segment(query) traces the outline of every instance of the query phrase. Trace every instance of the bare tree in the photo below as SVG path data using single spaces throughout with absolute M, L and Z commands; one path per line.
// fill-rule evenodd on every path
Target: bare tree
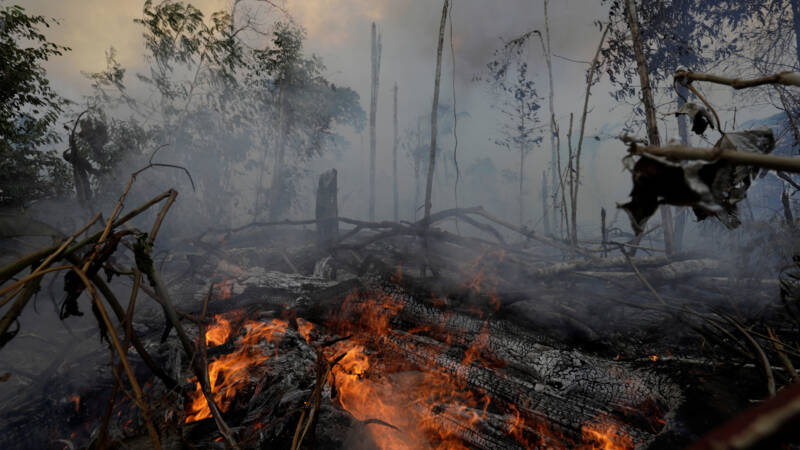
M 426 185 L 426 192 L 424 212 L 424 223 L 427 228 L 432 206 L 431 198 L 436 156 L 436 141 L 438 132 L 437 128 L 438 108 L 440 87 L 442 51 L 449 3 L 449 0 L 444 0 L 439 32 L 438 40 L 434 90 L 431 117 L 431 138 L 430 153 Z
M 556 144 L 556 137 L 557 131 L 555 121 L 554 96 L 550 39 L 548 7 L 549 0 L 544 0 L 545 36 L 543 43 L 543 49 L 545 56 L 548 70 L 549 92 L 550 132 L 550 138 L 552 151 L 551 164 L 551 175 L 553 218 L 553 231 L 554 233 L 558 222 L 556 219 L 558 208 L 558 202 L 557 197 L 559 178 L 557 171 L 557 162 L 559 149 Z M 547 220 L 545 220 L 545 232 L 548 232 L 549 226 Z
M 588 113 L 588 105 L 595 72 L 598 66 L 599 57 L 607 34 L 610 28 L 610 23 L 605 29 L 603 33 L 587 75 L 587 84 L 581 120 L 581 124 L 579 138 L 574 158 L 574 182 L 570 189 L 571 199 L 571 218 L 570 241 L 573 245 L 577 245 L 577 224 L 578 194 L 580 182 L 580 165 L 585 129 L 586 120 Z M 572 158 L 570 156 L 570 167 L 573 167 Z
M 373 21 L 371 29 L 371 91 L 370 116 L 370 169 L 369 180 L 370 184 L 369 189 L 369 221 L 375 221 L 375 171 L 376 149 L 376 121 L 377 105 L 379 86 L 379 80 L 380 64 L 382 47 L 380 34 L 377 33 L 376 25 Z
M 393 149 L 392 153 L 393 163 L 393 200 L 394 220 L 396 223 L 399 219 L 399 197 L 398 188 L 397 165 L 398 132 L 398 114 L 397 112 L 398 86 L 396 82 L 393 91 Z

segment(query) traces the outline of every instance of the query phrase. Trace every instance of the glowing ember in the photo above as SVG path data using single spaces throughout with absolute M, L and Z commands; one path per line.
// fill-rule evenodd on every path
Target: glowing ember
M 650 355 L 649 358 L 651 361 L 656 362 L 659 360 L 659 356 L 657 355 Z
M 582 427 L 583 438 L 586 443 L 582 448 L 596 450 L 625 450 L 635 448 L 630 438 L 626 435 L 618 433 L 614 425 L 609 423 L 604 424 L 587 424 Z
M 222 411 L 226 411 L 238 392 L 250 382 L 250 372 L 272 356 L 264 353 L 258 344 L 263 340 L 273 344 L 277 343 L 284 333 L 288 326 L 287 322 L 278 319 L 274 319 L 269 322 L 248 321 L 243 325 L 246 332 L 238 341 L 234 352 L 220 357 L 209 364 L 209 379 L 214 400 Z M 190 395 L 191 403 L 185 422 L 191 422 L 210 417 L 210 410 L 201 390 L 200 384 L 196 382 L 196 391 Z M 213 338 L 206 333 L 206 341 L 211 342 Z
M 80 396 L 76 394 L 69 397 L 67 398 L 70 402 L 74 403 L 74 408 L 76 413 L 79 412 L 80 404 Z

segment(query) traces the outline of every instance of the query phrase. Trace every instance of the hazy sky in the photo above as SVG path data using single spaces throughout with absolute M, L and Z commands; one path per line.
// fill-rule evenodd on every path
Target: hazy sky
M 338 85 L 350 86 L 360 94 L 362 107 L 368 110 L 370 66 L 370 22 L 377 22 L 383 41 L 378 114 L 378 180 L 389 176 L 392 127 L 391 88 L 397 81 L 400 90 L 399 111 L 401 130 L 411 126 L 417 116 L 430 111 L 433 88 L 436 37 L 442 6 L 441 1 L 425 0 L 277 0 L 308 33 L 307 50 L 321 56 L 327 66 L 329 78 Z M 483 155 L 494 156 L 500 169 L 517 170 L 516 156 L 504 153 L 493 144 L 501 117 L 491 105 L 496 102 L 485 83 L 475 81 L 502 42 L 532 29 L 544 30 L 543 0 L 453 0 L 453 44 L 455 49 L 456 95 L 459 110 L 471 114 L 459 127 L 460 152 L 465 162 Z M 80 73 L 102 70 L 105 66 L 105 52 L 113 45 L 129 79 L 145 68 L 140 27 L 132 21 L 141 15 L 142 0 L 24 0 L 16 2 L 5 0 L 5 4 L 18 2 L 32 12 L 57 18 L 61 22 L 48 31 L 51 40 L 72 48 L 72 52 L 51 61 L 47 67 L 57 89 L 67 97 L 77 101 L 88 92 L 89 82 Z M 566 58 L 588 62 L 593 56 L 601 33 L 593 22 L 607 18 L 607 11 L 599 0 L 556 0 L 550 2 L 550 26 L 553 53 Z M 624 146 L 613 140 L 591 143 L 600 155 L 596 174 L 586 177 L 581 201 L 587 204 L 586 215 L 599 216 L 599 207 L 613 208 L 614 202 L 626 200 L 631 178 L 621 171 L 620 159 L 624 156 Z M 574 113 L 578 124 L 583 102 L 587 64 L 553 58 L 556 112 L 564 136 L 570 113 Z M 586 135 L 593 136 L 604 126 L 625 121 L 632 113 L 629 105 L 615 105 L 608 93 L 611 87 L 604 76 L 593 89 Z M 543 123 L 548 116 L 546 68 L 538 40 L 532 40 L 528 58 L 530 72 L 535 75 L 536 87 L 543 99 L 540 117 Z M 533 192 L 541 185 L 540 176 L 550 158 L 549 141 L 545 142 L 526 163 L 526 171 L 530 173 L 529 191 Z M 251 11 L 266 27 L 285 16 L 259 0 L 246 0 L 240 7 L 240 12 Z M 452 62 L 447 39 L 443 69 L 442 102 L 449 103 L 452 98 Z M 230 0 L 191 0 L 193 4 L 209 14 L 217 9 L 230 8 Z M 365 159 L 360 136 L 346 131 L 358 159 Z

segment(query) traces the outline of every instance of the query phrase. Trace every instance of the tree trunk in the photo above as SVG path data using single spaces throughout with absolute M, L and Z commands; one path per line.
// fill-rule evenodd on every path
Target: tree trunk
M 335 243 L 338 238 L 338 231 L 337 172 L 334 168 L 321 174 L 319 178 L 316 200 L 315 214 L 318 244 L 323 247 L 327 247 Z
M 369 221 L 375 221 L 375 173 L 376 151 L 376 122 L 377 102 L 379 87 L 379 78 L 381 51 L 381 41 L 376 29 L 376 25 L 373 21 L 371 29 L 371 92 L 370 115 L 370 156 L 369 189 Z
M 523 191 L 524 183 L 524 170 L 525 152 L 524 139 L 520 139 L 520 144 L 519 152 L 520 150 L 519 173 L 519 189 L 518 202 L 519 222 L 519 226 L 523 228 L 524 222 Z M 524 102 L 520 101 L 521 122 L 520 126 L 520 130 L 525 130 Z
M 524 161 L 525 157 L 523 144 L 520 144 L 520 156 L 519 179 L 519 190 L 518 201 L 519 221 L 519 225 L 521 228 L 524 224 L 523 192 L 524 176 Z
M 570 208 L 571 214 L 565 211 L 566 223 L 570 245 L 573 250 L 577 243 L 576 238 L 577 232 L 573 233 L 573 227 L 576 231 L 576 228 L 573 224 L 575 217 L 576 206 L 574 202 L 576 197 L 574 194 L 575 186 L 575 172 L 573 164 L 572 131 L 573 127 L 573 114 L 570 112 L 570 121 L 567 134 L 568 150 L 567 172 L 568 188 L 569 188 Z
M 393 149 L 392 153 L 393 163 L 393 209 L 394 213 L 393 216 L 396 223 L 399 219 L 399 197 L 398 188 L 397 165 L 398 130 L 397 104 L 398 94 L 398 88 L 397 83 L 395 83 L 393 95 L 394 100 L 393 105 Z
M 674 250 L 677 252 L 681 251 L 683 237 L 686 226 L 688 211 L 686 208 L 682 208 L 675 219 L 675 231 Z M 678 118 L 678 130 L 682 145 L 689 146 L 688 121 L 687 117 L 681 114 Z M 688 98 L 689 92 L 687 88 L 679 83 L 678 84 L 678 109 L 680 109 L 682 105 L 686 103 L 686 98 Z
M 440 87 L 441 68 L 442 50 L 448 9 L 449 7 L 449 0 L 444 0 L 439 32 L 438 38 L 437 55 L 435 75 L 434 93 L 432 106 L 431 123 L 431 137 L 430 154 L 426 185 L 425 212 L 424 216 L 425 226 L 427 228 L 432 206 L 431 198 L 434 172 L 435 171 L 437 128 L 438 106 Z
M 284 159 L 287 123 L 286 119 L 285 90 L 283 82 L 279 89 L 279 123 L 278 142 L 273 169 L 273 174 L 270 187 L 269 220 L 274 221 L 278 219 L 280 215 L 282 196 L 282 186 L 283 182 L 282 177 Z
M 796 39 L 796 47 L 797 63 L 800 67 L 800 0 L 791 0 L 791 4 L 793 16 L 795 37 Z
M 640 35 L 638 23 L 638 17 L 635 0 L 626 0 L 627 8 L 627 18 L 633 41 L 633 48 L 638 68 L 646 117 L 646 121 L 649 144 L 652 145 L 660 146 L 660 139 L 657 124 L 656 111 L 649 79 L 648 68 Z M 673 221 L 669 206 L 661 206 L 662 223 L 664 231 L 665 250 L 668 256 L 674 254 L 674 244 Z
M 550 129 L 550 138 L 552 151 L 551 162 L 551 175 L 553 219 L 553 233 L 558 226 L 558 222 L 556 218 L 558 213 L 558 202 L 559 176 L 557 166 L 558 153 L 560 150 L 556 144 L 556 133 L 554 101 L 554 95 L 551 52 L 549 26 L 548 4 L 550 0 L 544 0 L 545 36 L 546 46 L 545 55 L 548 72 L 549 88 Z M 550 233 L 550 226 L 545 216 L 545 233 Z
M 545 170 L 542 174 L 542 204 L 543 220 L 545 228 L 545 234 L 550 236 L 550 230 L 549 223 L 550 219 L 549 214 L 550 205 L 548 203 L 548 198 L 549 196 L 547 182 L 547 171 Z M 553 161 L 553 165 L 555 166 L 555 161 Z

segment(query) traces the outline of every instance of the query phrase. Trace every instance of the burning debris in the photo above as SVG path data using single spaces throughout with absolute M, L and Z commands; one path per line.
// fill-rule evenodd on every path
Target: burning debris
M 790 426 L 800 417 L 797 331 L 800 327 L 800 256 L 775 279 L 758 248 L 779 234 L 793 253 L 797 228 L 788 192 L 781 196 L 788 233 L 764 233 L 743 258 L 732 250 L 710 254 L 680 251 L 681 222 L 662 209 L 663 244 L 644 227 L 661 205 L 691 206 L 698 220 L 714 216 L 730 229 L 746 226 L 738 210 L 762 170 L 800 172 L 798 159 L 772 155 L 777 140 L 771 129 L 727 131 L 716 110 L 691 83 L 716 82 L 736 88 L 775 86 L 799 142 L 800 134 L 781 86 L 800 86 L 800 76 L 792 71 L 745 81 L 678 69 L 672 81 L 682 105 L 673 114 L 690 117 L 695 134 L 721 133 L 712 149 L 696 148 L 674 142 L 662 147 L 648 64 L 649 30 L 641 30 L 635 0 L 608 1 L 609 22 L 596 22 L 602 34 L 589 69 L 575 150 L 570 115 L 564 166 L 554 104 L 547 0 L 544 35 L 536 29 L 506 43 L 489 67 L 495 94 L 509 97 L 500 109 L 511 118 L 496 145 L 519 153 L 515 169 L 498 172 L 489 158 L 468 168 L 479 187 L 497 172 L 518 187 L 515 223 L 478 206 L 459 208 L 458 119 L 469 115 L 457 110 L 454 31 L 450 22 L 452 105 L 439 105 L 443 49 L 452 2 L 444 0 L 439 28 L 433 98 L 429 130 L 409 131 L 406 146 L 413 160 L 416 187 L 427 170 L 425 201 L 415 192 L 412 220 L 400 220 L 397 180 L 397 89 L 395 84 L 394 220 L 376 221 L 376 121 L 382 45 L 377 25 L 373 22 L 368 221 L 339 216 L 339 167 L 319 174 L 313 219 L 284 220 L 301 199 L 314 156 L 345 147 L 333 125 L 350 125 L 360 133 L 365 121 L 356 91 L 327 81 L 321 58 L 303 54 L 304 31 L 291 20 L 276 22 L 270 33 L 259 32 L 255 17 L 237 17 L 236 8 L 207 17 L 190 3 L 147 1 L 137 24 L 143 26 L 151 74 L 137 76 L 158 101 L 140 101 L 127 94 L 121 67 L 110 50 L 108 71 L 90 75 L 96 95 L 67 127 L 69 147 L 60 158 L 37 147 L 58 141 L 50 131 L 63 107 L 36 63 L 65 51 L 36 30 L 47 18 L 27 15 L 21 7 L 0 7 L 3 64 L 33 61 L 16 91 L 22 103 L 8 106 L 0 133 L 0 167 L 23 173 L 0 176 L 0 205 L 26 206 L 26 190 L 12 184 L 25 178 L 48 181 L 47 186 L 26 189 L 42 200 L 50 193 L 75 188 L 78 224 L 63 232 L 30 217 L 0 217 L 0 243 L 20 251 L 19 235 L 35 234 L 41 247 L 4 260 L 0 270 L 0 348 L 7 358 L 0 372 L 0 448 L 179 449 L 507 450 L 541 448 L 625 450 L 636 448 L 710 448 L 798 444 Z M 601 207 L 599 241 L 578 233 L 581 164 L 592 87 L 605 70 L 626 83 L 620 97 L 639 94 L 630 84 L 633 64 L 638 68 L 648 141 L 623 137 L 630 153 L 623 162 L 634 176 L 630 202 L 620 206 L 630 217 L 633 235 L 617 227 Z M 525 208 L 526 157 L 540 144 L 539 98 L 523 54 L 530 36 L 540 37 L 550 79 L 551 175 L 543 174 L 541 234 Z M 135 180 L 153 168 L 179 170 L 203 205 L 183 206 L 181 222 L 159 233 L 179 194 L 172 188 L 126 211 Z M 96 212 L 119 148 L 155 147 L 143 168 L 132 173 L 108 216 Z M 445 131 L 453 130 L 454 208 L 433 211 L 434 184 Z M 60 327 L 23 321 L 27 311 L 40 312 L 37 296 L 51 298 Z M 146 125 L 107 116 L 112 105 L 152 113 Z M 166 137 L 186 151 L 176 158 L 188 166 L 154 161 Z M 249 47 L 240 39 L 251 31 L 267 40 L 264 49 Z M 33 41 L 39 48 L 20 47 L 16 41 Z M 718 19 L 734 29 L 741 20 Z M 449 176 L 449 157 L 438 168 Z M 171 79 L 193 72 L 192 80 Z M 689 91 L 702 103 L 688 102 Z M 778 175 L 800 191 L 789 176 Z

